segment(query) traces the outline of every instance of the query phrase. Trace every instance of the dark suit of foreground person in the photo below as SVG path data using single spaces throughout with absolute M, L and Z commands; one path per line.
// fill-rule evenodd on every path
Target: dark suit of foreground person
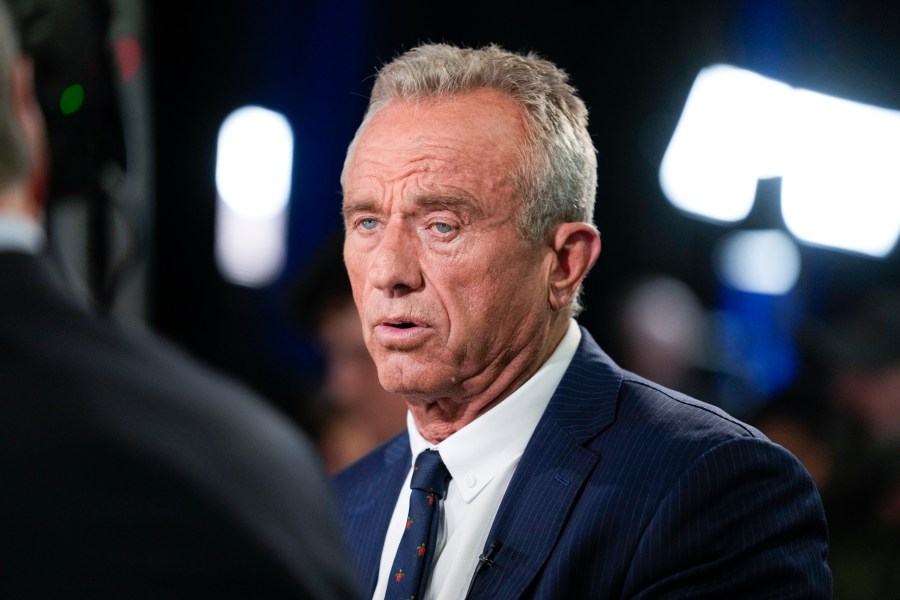
M 0 3 L 0 479 L 0 598 L 38 597 L 352 598 L 340 554 L 337 527 L 321 469 L 308 443 L 259 399 L 192 364 L 183 356 L 153 339 L 127 336 L 89 310 L 63 282 L 53 264 L 42 255 L 38 197 L 43 175 L 42 123 L 32 92 L 29 65 L 17 57 L 5 7 Z
M 425 581 L 415 598 L 827 598 L 831 596 L 826 527 L 820 499 L 808 474 L 791 454 L 724 412 L 619 369 L 575 320 L 580 284 L 600 253 L 599 235 L 593 225 L 596 155 L 586 128 L 587 111 L 562 72 L 549 62 L 489 47 L 478 51 L 428 44 L 408 52 L 383 68 L 374 86 L 369 111 L 350 148 L 344 172 L 345 258 L 368 344 L 384 387 L 405 397 L 410 410 L 408 431 L 335 477 L 346 534 L 365 597 L 392 598 L 409 574 L 410 550 L 425 560 Z M 427 486 L 440 513 L 436 538 L 408 546 L 405 536 L 418 527 L 408 506 L 410 470 L 419 452 L 437 450 L 450 476 Z

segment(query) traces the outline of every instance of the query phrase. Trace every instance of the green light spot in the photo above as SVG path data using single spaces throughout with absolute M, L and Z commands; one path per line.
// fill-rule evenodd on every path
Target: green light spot
M 63 114 L 71 114 L 80 109 L 84 101 L 84 88 L 79 84 L 73 84 L 67 88 L 62 94 L 60 100 L 60 109 Z

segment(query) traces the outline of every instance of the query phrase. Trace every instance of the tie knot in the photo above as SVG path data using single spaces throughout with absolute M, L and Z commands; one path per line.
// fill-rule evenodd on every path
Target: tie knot
M 447 481 L 450 479 L 450 475 L 438 452 L 434 450 L 426 450 L 417 457 L 414 468 L 410 485 L 412 489 L 418 489 L 433 493 L 439 498 L 443 498 L 445 494 Z

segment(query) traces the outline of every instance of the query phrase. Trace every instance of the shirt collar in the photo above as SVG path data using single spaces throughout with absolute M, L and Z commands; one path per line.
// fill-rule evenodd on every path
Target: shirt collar
M 520 458 L 532 434 L 573 357 L 581 339 L 581 332 L 574 319 L 570 319 L 568 330 L 554 352 L 536 373 L 508 397 L 484 414 L 437 445 L 431 445 L 418 431 L 410 412 L 406 415 L 413 460 L 423 451 L 430 448 L 438 450 L 465 502 L 470 502 L 506 467 Z
M 43 229 L 36 223 L 27 217 L 6 213 L 0 213 L 0 251 L 18 251 L 35 254 L 43 247 L 45 240 Z

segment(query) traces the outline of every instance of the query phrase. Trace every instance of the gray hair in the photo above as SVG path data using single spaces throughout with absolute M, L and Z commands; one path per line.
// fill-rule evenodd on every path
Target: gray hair
M 457 47 L 445 44 L 424 44 L 404 53 L 381 69 L 374 84 L 367 112 L 348 151 L 348 161 L 363 130 L 377 113 L 395 99 L 427 100 L 488 88 L 506 93 L 525 109 L 528 143 L 522 150 L 522 159 L 512 175 L 517 184 L 522 203 L 518 221 L 520 232 L 525 239 L 536 242 L 545 239 L 555 225 L 562 222 L 592 222 L 596 190 L 596 152 L 587 129 L 588 110 L 568 81 L 568 75 L 554 64 L 531 53 L 524 55 L 512 53 L 494 45 L 476 49 Z
M 12 17 L 5 2 L 0 0 L 0 190 L 5 189 L 20 179 L 26 174 L 28 166 L 27 148 L 25 140 L 15 116 L 12 105 L 12 91 L 11 86 L 13 67 L 20 54 L 20 48 Z
M 518 231 L 524 239 L 534 242 L 545 240 L 556 224 L 567 222 L 583 222 L 592 224 L 597 182 L 596 151 L 587 129 L 588 111 L 563 70 L 533 53 L 517 54 L 492 45 L 476 49 L 456 47 L 446 44 L 424 44 L 402 54 L 380 70 L 375 81 L 365 117 L 349 147 L 342 177 L 344 183 L 347 164 L 364 129 L 377 113 L 395 99 L 426 101 L 486 88 L 503 92 L 523 107 L 526 118 L 526 147 L 521 149 L 521 159 L 510 175 L 515 183 L 522 203 L 517 218 Z M 569 313 L 575 317 L 581 310 L 581 286 L 568 305 Z

